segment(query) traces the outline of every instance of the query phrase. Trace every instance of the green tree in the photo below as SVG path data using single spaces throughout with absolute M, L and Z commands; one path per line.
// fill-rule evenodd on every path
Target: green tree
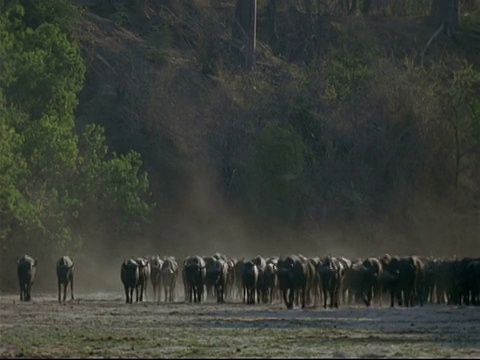
M 295 221 L 305 190 L 303 177 L 306 149 L 301 137 L 298 133 L 289 126 L 284 127 L 278 125 L 270 124 L 265 129 L 252 149 L 252 157 L 247 169 L 249 194 L 254 203 L 261 209 L 283 220 Z
M 480 72 L 473 67 L 474 66 L 465 60 L 457 63 L 454 67 L 448 66 L 444 63 L 438 64 L 440 82 L 437 89 L 439 96 L 442 100 L 443 115 L 447 121 L 452 134 L 455 167 L 454 187 L 458 188 L 460 176 L 468 170 L 469 166 L 463 166 L 469 162 L 468 158 L 475 154 L 480 153 L 480 99 L 479 95 L 480 81 Z
M 338 42 L 343 44 L 341 47 L 333 46 L 329 49 L 326 59 L 325 68 L 325 91 L 324 98 L 327 102 L 336 103 L 342 103 L 353 94 L 359 93 L 366 88 L 373 75 L 373 68 L 376 46 L 371 33 L 368 29 L 364 21 L 360 18 L 353 18 L 350 24 L 346 25 L 342 23 L 331 22 L 332 32 Z
M 140 156 L 137 152 L 131 151 L 125 155 L 119 155 L 115 153 L 109 154 L 103 128 L 92 124 L 85 128 L 80 141 L 81 154 L 78 158 L 77 167 L 79 176 L 76 182 L 76 192 L 80 201 L 80 207 L 82 211 L 82 216 L 88 218 L 93 216 L 98 219 L 93 221 L 99 221 L 107 222 L 112 218 L 118 218 L 122 228 L 126 229 L 139 226 L 139 221 L 146 217 L 155 204 L 147 202 L 149 195 L 149 185 L 147 172 L 142 172 L 142 162 Z M 99 219 L 98 214 L 102 214 Z
M 35 29 L 27 28 L 10 33 L 10 37 L 14 43 L 8 50 L 3 59 L 3 69 L 8 76 L 1 85 L 4 89 L 7 102 L 14 103 L 18 106 L 35 121 L 45 115 L 58 115 L 60 121 L 65 122 L 66 127 L 72 128 L 74 124 L 73 112 L 78 104 L 77 95 L 83 87 L 85 68 L 79 52 L 78 46 L 70 42 L 65 34 L 56 25 L 44 23 Z
M 25 10 L 25 14 L 23 21 L 27 27 L 34 29 L 46 23 L 53 24 L 59 27 L 63 33 L 69 34 L 72 30 L 77 20 L 81 13 L 80 9 L 71 0 L 50 0 L 46 1 L 42 0 L 20 0 L 20 4 Z
M 27 164 L 21 153 L 21 149 L 23 144 L 23 138 L 10 124 L 11 118 L 16 116 L 11 109 L 6 108 L 4 102 L 0 98 L 0 240 L 5 238 L 10 235 L 11 229 L 11 225 L 14 221 L 22 219 L 22 213 L 25 209 L 26 201 L 22 192 L 28 172 L 27 168 Z
M 1 265 L 10 264 L 8 260 L 23 252 L 31 253 L 40 258 L 48 258 L 52 250 L 80 249 L 90 219 L 106 222 L 112 219 L 123 225 L 122 230 L 130 230 L 144 219 L 154 204 L 148 204 L 148 183 L 147 174 L 141 170 L 142 164 L 139 154 L 132 151 L 124 155 L 108 154 L 102 127 L 87 126 L 80 139 L 75 132 L 75 111 L 85 78 L 85 69 L 78 46 L 69 39 L 59 16 L 49 16 L 45 10 L 49 6 L 63 5 L 64 1 L 44 2 L 40 1 L 24 2 L 11 0 L 0 2 L 0 212 Z

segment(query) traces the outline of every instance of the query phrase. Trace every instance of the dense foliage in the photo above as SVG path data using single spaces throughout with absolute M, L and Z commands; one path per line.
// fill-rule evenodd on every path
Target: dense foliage
M 214 228 L 209 219 L 218 217 L 217 208 L 204 215 L 206 206 L 195 204 L 199 192 L 212 189 L 230 207 L 262 224 L 271 223 L 309 230 L 310 225 L 388 222 L 388 227 L 418 245 L 440 237 L 447 239 L 446 252 L 458 251 L 458 240 L 477 246 L 480 187 L 480 70 L 463 49 L 445 37 L 432 42 L 421 65 L 418 45 L 404 44 L 422 35 L 421 46 L 431 37 L 413 20 L 427 16 L 430 8 L 425 2 L 409 1 L 358 2 L 325 1 L 283 2 L 258 1 L 256 65 L 251 72 L 243 69 L 245 50 L 239 38 L 232 35 L 235 1 L 193 2 L 169 2 L 102 1 L 79 8 L 68 0 L 0 0 L 0 231 L 2 276 L 12 279 L 3 269 L 21 252 L 47 257 L 78 249 L 91 249 L 98 238 L 109 250 L 124 240 L 127 245 L 140 234 L 166 247 L 167 227 L 179 234 L 185 223 L 182 211 L 189 213 L 189 225 L 196 229 Z M 480 23 L 479 5 L 469 4 L 462 17 L 462 32 L 455 41 L 467 45 L 467 33 L 478 31 Z M 204 188 L 189 189 L 203 182 L 199 169 L 213 181 Z M 150 181 L 156 186 L 151 194 Z
M 68 252 L 83 247 L 92 219 L 105 226 L 111 223 L 123 231 L 130 232 L 142 222 L 153 206 L 148 199 L 149 189 L 147 175 L 142 168 L 142 162 L 138 153 L 132 151 L 124 155 L 109 152 L 105 142 L 103 129 L 93 124 L 86 127 L 80 137 L 75 132 L 75 111 L 78 104 L 78 94 L 82 90 L 85 79 L 85 67 L 77 44 L 70 40 L 68 30 L 76 10 L 68 1 L 48 2 L 56 10 L 46 9 L 47 1 L 6 1 L 0 3 L 0 130 L 0 232 L 2 268 L 21 253 L 31 253 L 43 259 L 55 249 L 54 253 Z

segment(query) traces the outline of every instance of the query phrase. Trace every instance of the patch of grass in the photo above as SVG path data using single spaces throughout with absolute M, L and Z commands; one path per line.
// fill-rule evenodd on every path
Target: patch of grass
M 399 326 L 387 326 L 388 322 L 399 318 L 394 310 L 383 313 L 381 318 L 374 316 L 366 309 L 359 309 L 352 319 L 351 310 L 343 313 L 315 311 L 307 312 L 294 312 L 256 308 L 243 309 L 233 306 L 217 307 L 206 304 L 202 306 L 193 306 L 173 304 L 168 306 L 125 306 L 116 302 L 90 302 L 86 305 L 59 307 L 52 301 L 39 301 L 31 306 L 16 306 L 0 298 L 0 312 L 1 336 L 0 357 L 117 357 L 171 358 L 218 357 L 254 357 L 258 358 L 283 357 L 407 357 L 440 357 L 457 356 L 474 357 L 480 355 L 480 343 L 469 327 L 453 327 L 452 323 L 461 323 L 457 313 L 415 313 L 430 320 L 443 318 L 437 322 L 425 322 L 420 319 L 413 332 L 409 325 L 413 321 L 403 316 L 415 316 L 404 311 Z M 444 326 L 444 332 L 438 330 L 438 326 Z

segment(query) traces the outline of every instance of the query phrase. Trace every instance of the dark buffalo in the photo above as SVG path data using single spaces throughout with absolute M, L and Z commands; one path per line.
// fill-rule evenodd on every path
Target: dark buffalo
M 238 260 L 237 260 L 234 265 L 235 288 L 236 290 L 237 295 L 237 299 L 242 299 L 243 289 L 243 280 L 242 278 L 243 274 L 243 270 L 245 259 L 243 258 Z
M 420 306 L 422 306 L 428 297 L 427 286 L 426 279 L 427 281 L 427 259 L 417 256 L 412 256 L 411 258 L 415 268 L 415 302 L 419 303 Z
M 413 307 L 415 300 L 417 297 L 417 280 L 422 276 L 418 274 L 421 271 L 418 259 L 414 256 L 406 257 L 395 257 L 397 256 L 391 258 L 387 270 L 388 273 L 393 279 L 389 288 L 391 295 L 390 307 L 394 307 L 394 298 L 396 295 L 399 306 L 403 305 L 407 307 L 409 306 Z
M 480 259 L 470 257 L 466 257 L 459 261 L 456 271 L 457 299 L 458 299 L 457 303 L 459 304 L 472 305 L 470 304 L 477 305 L 477 300 L 478 288 L 480 284 Z
M 267 298 L 267 302 L 271 304 L 275 300 L 278 289 L 277 270 L 276 264 L 271 262 L 267 262 L 263 274 L 263 284 Z
M 242 268 L 242 277 L 243 299 L 243 303 L 251 304 L 255 304 L 255 295 L 257 288 L 257 286 L 259 275 L 258 269 L 256 265 L 253 261 L 244 261 Z
M 68 284 L 69 286 L 70 284 L 71 300 L 74 300 L 74 263 L 69 256 L 63 256 L 56 262 L 56 271 L 58 287 L 58 302 L 61 303 L 61 291 L 63 285 L 63 302 L 66 302 Z
M 424 290 L 423 292 L 425 296 L 423 301 L 431 304 L 435 304 L 435 275 L 437 264 L 437 260 L 433 258 L 424 258 L 425 269 Z
M 271 256 L 266 261 L 267 266 L 266 271 L 265 280 L 270 288 L 270 294 L 271 302 L 275 301 L 280 301 L 281 296 L 280 295 L 279 285 L 278 278 L 278 264 L 279 256 Z
M 205 283 L 206 271 L 205 266 L 205 262 L 203 258 L 199 256 L 189 256 L 184 262 L 184 281 L 186 285 L 186 290 L 189 296 L 189 302 L 192 303 L 192 295 L 194 303 L 199 303 L 202 301 L 202 297 Z
M 217 260 L 221 260 L 226 264 L 227 270 L 227 274 L 225 284 L 224 297 L 227 297 L 228 294 L 230 294 L 230 297 L 233 297 L 233 292 L 235 284 L 235 265 L 236 261 L 221 253 L 217 252 L 211 256 L 217 259 Z
M 213 299 L 215 296 L 215 292 L 214 279 L 216 275 L 213 270 L 217 261 L 217 256 L 207 256 L 202 258 L 205 262 L 206 273 L 205 282 L 206 297 L 208 301 L 209 300 Z
M 292 310 L 296 292 L 301 292 L 301 297 L 302 309 L 304 309 L 306 305 L 306 293 L 308 272 L 306 263 L 296 255 L 291 255 L 283 259 L 282 257 L 278 262 L 277 273 L 280 291 L 282 292 L 284 302 L 288 309 Z
M 436 304 L 452 304 L 456 292 L 455 265 L 456 260 L 454 259 L 445 258 L 438 261 L 436 266 L 435 273 L 435 282 Z
M 315 256 L 308 258 L 309 274 L 308 282 L 307 287 L 307 295 L 308 293 L 307 301 L 308 305 L 313 303 L 313 306 L 317 306 L 317 302 L 318 303 L 321 296 L 320 291 L 320 279 L 317 271 L 318 263 L 320 262 L 320 258 Z
M 359 259 L 354 262 L 345 271 L 343 286 L 348 293 L 348 297 L 345 303 L 347 304 L 358 303 L 364 301 L 362 290 L 362 283 L 363 279 L 366 269 L 363 265 L 363 260 Z
M 163 263 L 163 261 L 159 255 L 155 255 L 150 258 L 150 262 L 151 272 L 150 280 L 152 285 L 153 291 L 153 295 L 154 301 L 160 302 L 161 294 L 161 271 Z
M 169 257 L 164 260 L 162 265 L 161 272 L 161 282 L 163 286 L 164 292 L 165 298 L 164 296 L 165 302 L 173 302 L 176 288 L 176 284 L 178 275 L 178 264 L 173 257 Z
M 315 291 L 314 286 L 315 278 L 317 273 L 316 270 L 315 261 L 311 261 L 311 259 L 300 254 L 298 256 L 303 263 L 305 269 L 306 281 L 307 281 L 306 286 L 306 300 L 305 298 L 306 304 L 312 305 L 315 294 L 314 293 Z M 299 297 L 297 292 L 296 300 L 296 304 L 298 305 Z
M 225 295 L 232 299 L 234 298 L 234 294 L 236 282 L 236 277 L 235 268 L 236 260 L 232 258 L 228 258 L 226 262 L 227 264 L 227 277 Z
M 211 288 L 216 296 L 216 301 L 219 303 L 223 303 L 225 299 L 225 295 L 227 283 L 228 269 L 228 263 L 221 258 L 216 258 L 212 257 L 210 261 L 206 265 L 206 285 Z
M 348 298 L 347 300 L 348 292 L 348 288 L 344 285 L 345 279 L 345 275 L 347 271 L 352 265 L 352 261 L 345 257 L 341 256 L 336 258 L 338 259 L 338 260 L 342 266 L 343 272 L 342 280 L 340 285 L 339 292 L 341 295 L 342 302 L 344 305 L 347 304 Z
M 20 301 L 31 301 L 31 291 L 34 281 L 37 263 L 37 259 L 26 254 L 17 258 L 17 273 L 19 282 L 20 292 Z
M 467 295 L 470 291 L 470 297 L 468 301 L 467 305 L 471 304 L 474 305 L 480 305 L 480 258 L 472 260 L 467 264 L 466 270 L 464 275 L 465 277 L 464 284 Z
M 211 256 L 215 259 L 223 261 L 226 265 L 227 271 L 226 278 L 224 286 L 223 295 L 221 295 L 225 298 L 229 297 L 234 298 L 234 292 L 236 285 L 236 277 L 235 268 L 236 260 L 218 252 Z
M 121 268 L 121 280 L 124 287 L 126 298 L 126 303 L 133 304 L 133 291 L 136 290 L 136 296 L 137 302 L 139 297 L 138 291 L 139 275 L 139 265 L 135 259 L 131 258 L 129 259 L 124 259 Z
M 330 308 L 334 307 L 338 308 L 339 304 L 339 291 L 342 286 L 342 280 L 344 275 L 343 270 L 343 265 L 336 258 L 331 256 L 327 256 L 318 264 L 317 271 L 320 276 L 323 294 L 323 299 L 324 303 L 323 307 L 326 308 L 327 306 L 328 299 L 330 299 Z
M 137 286 L 140 290 L 139 293 L 139 297 L 136 301 L 143 301 L 143 297 L 145 292 L 145 299 L 147 299 L 147 287 L 151 274 L 151 269 L 149 259 L 146 257 L 139 257 L 135 259 L 137 263 L 139 268 L 139 277 Z
M 264 274 L 266 266 L 266 261 L 262 256 L 258 255 L 256 257 L 251 260 L 257 267 L 258 271 L 257 292 L 257 302 L 260 302 L 267 303 L 267 292 L 266 285 L 264 282 Z
M 388 302 L 389 300 L 388 295 L 389 297 L 389 287 L 394 286 L 394 282 L 396 281 L 396 276 L 386 272 L 387 267 L 388 268 L 390 261 L 392 257 L 391 255 L 387 253 L 382 256 L 379 256 L 378 258 L 382 266 L 383 272 L 383 274 L 381 275 L 379 280 L 382 291 L 382 302 Z
M 366 306 L 370 306 L 374 297 L 377 299 L 378 303 L 382 302 L 381 301 L 381 288 L 380 284 L 379 279 L 382 276 L 383 270 L 380 260 L 374 257 L 371 257 L 364 260 L 362 264 L 363 264 L 364 270 L 361 285 L 362 292 L 362 296 Z

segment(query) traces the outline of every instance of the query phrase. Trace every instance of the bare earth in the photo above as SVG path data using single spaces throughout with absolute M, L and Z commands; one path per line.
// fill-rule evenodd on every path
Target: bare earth
M 480 358 L 480 307 L 430 305 L 412 308 L 399 308 L 350 306 L 337 309 L 312 308 L 287 310 L 283 304 L 265 305 L 245 305 L 238 303 L 217 304 L 213 303 L 187 304 L 182 302 L 157 304 L 151 301 L 127 306 L 122 293 L 98 293 L 89 295 L 79 294 L 76 300 L 60 305 L 53 294 L 34 294 L 31 303 L 20 303 L 18 295 L 0 296 L 0 357 L 34 357 L 38 358 L 83 357 L 136 357 L 140 358 L 187 357 L 317 357 L 342 358 L 357 357 L 457 357 Z

